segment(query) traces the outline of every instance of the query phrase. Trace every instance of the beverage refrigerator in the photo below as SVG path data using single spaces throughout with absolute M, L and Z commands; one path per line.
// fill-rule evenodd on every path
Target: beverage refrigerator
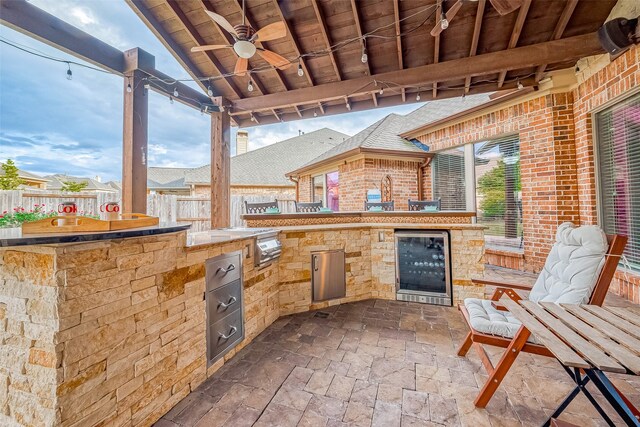
M 396 269 L 396 294 L 398 300 L 426 303 L 439 305 L 452 306 L 452 288 L 449 237 L 449 232 L 438 230 L 396 230 L 395 235 Z

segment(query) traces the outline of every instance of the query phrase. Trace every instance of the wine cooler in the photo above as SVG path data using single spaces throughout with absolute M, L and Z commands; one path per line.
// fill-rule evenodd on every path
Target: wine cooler
M 395 232 L 396 266 L 396 288 L 398 300 L 452 306 L 452 287 L 449 242 L 449 235 L 447 231 L 407 230 Z

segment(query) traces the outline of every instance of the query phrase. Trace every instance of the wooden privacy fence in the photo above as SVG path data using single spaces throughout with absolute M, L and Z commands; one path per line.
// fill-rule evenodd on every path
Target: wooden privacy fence
M 70 193 L 48 190 L 0 190 L 0 213 L 6 211 L 10 212 L 16 207 L 23 207 L 27 210 L 33 209 L 36 204 L 40 205 L 44 204 L 47 211 L 57 209 L 58 204 L 67 201 L 75 201 L 79 211 L 86 214 L 99 215 L 99 209 L 102 204 L 113 201 L 121 202 L 120 193 L 98 193 L 90 192 Z M 147 215 L 158 216 L 161 222 L 176 223 L 188 223 L 192 224 L 191 231 L 202 231 L 210 229 L 211 216 L 210 198 L 171 195 L 149 194 L 147 198 Z M 232 195 L 230 200 L 231 220 L 231 227 L 241 227 L 245 225 L 241 217 L 244 212 L 244 202 L 255 203 L 272 201 L 277 198 L 281 212 L 286 213 L 295 212 L 295 201 L 287 194 L 279 195 Z

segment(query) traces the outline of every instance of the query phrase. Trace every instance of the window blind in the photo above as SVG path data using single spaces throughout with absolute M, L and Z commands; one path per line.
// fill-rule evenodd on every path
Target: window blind
M 474 161 L 476 186 L 477 219 L 480 224 L 486 225 L 485 235 L 495 237 L 491 240 L 491 244 L 520 247 L 522 243 L 522 213 L 520 177 L 520 150 L 519 137 L 516 135 L 494 140 L 479 142 L 474 145 Z
M 465 170 L 464 147 L 456 147 L 456 148 L 443 151 L 437 152 L 433 160 L 432 166 L 433 184 L 433 193 L 434 199 L 441 199 L 441 210 L 466 210 L 465 185 Z
M 625 250 L 625 254 L 632 268 L 640 272 L 640 94 L 636 94 L 595 115 L 597 162 L 599 185 L 599 196 L 600 224 L 607 234 L 626 234 L 629 239 Z

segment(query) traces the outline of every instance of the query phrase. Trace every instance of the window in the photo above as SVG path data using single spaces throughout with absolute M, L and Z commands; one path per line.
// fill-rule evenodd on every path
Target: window
M 466 210 L 465 160 L 464 147 L 456 147 L 456 148 L 438 152 L 435 156 L 432 162 L 433 188 L 433 193 L 434 199 L 441 199 L 441 210 Z
M 312 201 L 315 202 L 322 202 L 323 206 L 327 207 L 335 211 L 339 211 L 339 173 L 337 171 L 313 177 L 311 185 Z
M 640 271 L 640 94 L 636 94 L 600 112 L 595 115 L 597 160 L 599 191 L 599 223 L 606 233 L 627 235 L 629 239 L 625 250 L 625 254 L 632 269 Z
M 509 248 L 513 247 L 518 248 L 522 245 L 522 203 L 520 177 L 520 152 L 518 135 L 494 140 L 481 142 L 474 144 L 474 157 L 476 196 L 477 218 L 478 223 L 486 226 L 485 233 L 485 239 L 488 245 Z

